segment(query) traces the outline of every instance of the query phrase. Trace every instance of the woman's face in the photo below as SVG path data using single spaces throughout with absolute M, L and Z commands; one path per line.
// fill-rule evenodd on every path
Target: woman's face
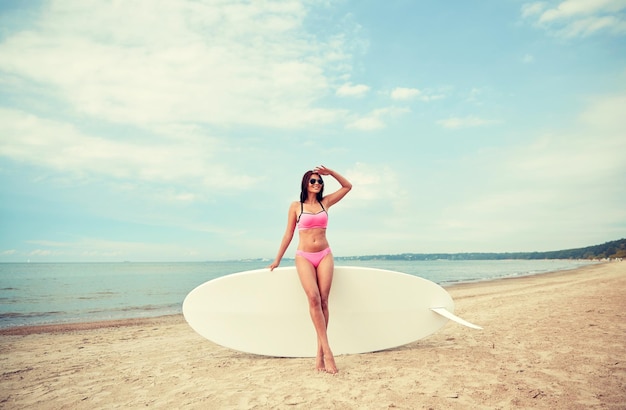
M 308 189 L 309 192 L 316 193 L 320 192 L 323 187 L 323 184 L 322 179 L 319 174 L 313 173 L 311 176 L 309 180 Z

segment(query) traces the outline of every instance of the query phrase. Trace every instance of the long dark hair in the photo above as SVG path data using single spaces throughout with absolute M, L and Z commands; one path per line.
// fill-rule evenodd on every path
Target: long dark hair
M 317 175 L 318 178 L 321 179 L 320 175 L 311 170 L 309 170 L 304 174 L 302 178 L 301 187 L 300 202 L 304 202 L 308 197 L 308 188 L 309 182 L 312 176 L 313 175 Z M 317 194 L 317 202 L 321 202 L 323 198 L 323 191 L 324 187 L 323 183 L 320 190 Z

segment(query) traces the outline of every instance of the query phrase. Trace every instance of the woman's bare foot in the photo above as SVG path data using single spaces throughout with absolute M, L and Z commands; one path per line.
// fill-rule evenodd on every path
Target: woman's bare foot
M 318 352 L 316 359 L 316 370 L 321 372 L 326 370 L 324 356 L 322 352 Z
M 338 373 L 338 371 L 332 352 L 328 352 L 328 353 L 324 355 L 325 363 L 325 370 L 327 373 L 334 374 Z

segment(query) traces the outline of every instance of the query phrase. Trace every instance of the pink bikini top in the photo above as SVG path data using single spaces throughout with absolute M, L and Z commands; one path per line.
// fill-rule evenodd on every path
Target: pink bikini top
M 322 211 L 314 214 L 312 213 L 307 213 L 303 212 L 303 204 L 301 201 L 301 213 L 297 221 L 299 230 L 305 230 L 309 229 L 318 228 L 326 229 L 328 222 L 328 215 L 322 204 L 320 203 L 322 207 Z

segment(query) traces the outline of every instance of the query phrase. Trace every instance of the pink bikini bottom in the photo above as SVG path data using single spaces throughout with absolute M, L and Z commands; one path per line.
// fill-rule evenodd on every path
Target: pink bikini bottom
M 308 260 L 316 269 L 324 257 L 332 252 L 329 246 L 328 248 L 318 252 L 307 252 L 299 250 L 295 251 L 297 256 L 301 256 Z

